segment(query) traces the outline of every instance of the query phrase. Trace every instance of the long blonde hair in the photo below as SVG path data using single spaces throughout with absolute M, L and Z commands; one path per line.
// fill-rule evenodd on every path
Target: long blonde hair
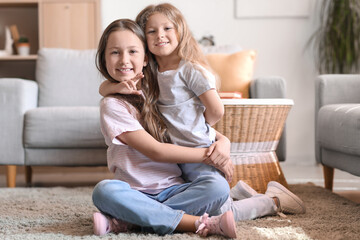
M 160 13 L 164 15 L 173 23 L 178 35 L 179 44 L 177 49 L 179 57 L 184 60 L 193 63 L 199 64 L 208 70 L 212 71 L 208 64 L 206 59 L 200 47 L 190 31 L 185 19 L 181 12 L 177 8 L 167 2 L 162 4 L 154 5 L 150 5 L 143 9 L 136 17 L 136 21 L 140 26 L 145 33 L 146 24 L 150 16 L 156 13 Z
M 154 74 L 155 64 L 152 56 L 149 56 L 149 51 L 147 50 L 146 39 L 143 31 L 135 22 L 129 19 L 119 19 L 112 22 L 104 31 L 100 39 L 96 56 L 96 65 L 101 74 L 108 80 L 114 82 L 118 82 L 112 78 L 108 72 L 106 67 L 105 52 L 109 36 L 112 32 L 116 31 L 127 30 L 133 33 L 142 41 L 145 53 L 148 57 L 148 63 L 146 67 L 144 67 L 144 78 L 142 81 L 141 87 L 144 97 L 137 95 L 119 95 L 125 100 L 135 107 L 141 113 L 140 121 L 145 130 L 153 136 L 157 140 L 161 142 L 169 142 L 166 125 L 162 116 L 156 104 L 157 99 L 155 96 L 159 96 L 159 88 Z

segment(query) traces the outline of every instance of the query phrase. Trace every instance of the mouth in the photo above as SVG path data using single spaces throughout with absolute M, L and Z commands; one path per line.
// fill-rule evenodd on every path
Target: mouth
M 170 43 L 168 42 L 161 42 L 154 45 L 161 47 L 166 45 Z
M 115 70 L 119 71 L 121 73 L 128 73 L 133 71 L 133 68 L 119 68 Z

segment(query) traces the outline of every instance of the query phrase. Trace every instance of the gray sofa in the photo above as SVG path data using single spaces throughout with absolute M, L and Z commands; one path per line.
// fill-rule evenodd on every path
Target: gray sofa
M 95 50 L 41 49 L 38 54 L 36 69 L 36 81 L 12 78 L 6 78 L 0 79 L 0 123 L 2 127 L 0 134 L 0 165 L 7 165 L 7 184 L 10 188 L 15 186 L 16 166 L 27 166 L 27 182 L 31 182 L 31 166 L 106 166 L 106 146 L 100 130 L 98 105 L 101 98 L 98 92 L 98 87 L 103 80 L 95 65 Z M 283 98 L 285 94 L 285 81 L 278 77 L 256 79 L 252 82 L 250 93 L 252 98 Z M 285 160 L 285 139 L 283 136 L 277 152 L 280 160 Z
M 352 75 L 321 75 L 316 80 L 316 105 L 315 122 L 316 120 L 315 142 L 316 160 L 323 165 L 325 184 L 325 188 L 332 190 L 333 186 L 334 172 L 334 168 L 342 170 L 360 177 L 360 75 Z

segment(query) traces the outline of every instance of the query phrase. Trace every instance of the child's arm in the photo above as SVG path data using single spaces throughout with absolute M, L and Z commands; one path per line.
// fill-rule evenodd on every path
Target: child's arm
M 200 99 L 206 108 L 204 114 L 206 122 L 211 126 L 218 122 L 222 117 L 224 113 L 224 107 L 218 94 L 216 90 L 214 89 L 210 89 L 204 93 L 199 96 Z
M 136 85 L 140 79 L 144 77 L 145 76 L 141 73 L 137 75 L 133 78 L 133 79 L 116 83 L 108 81 L 108 80 L 102 82 L 99 88 L 99 94 L 105 97 L 105 96 L 113 94 L 134 94 L 139 95 L 141 94 L 141 90 L 137 90 L 137 86 Z
M 156 140 L 148 133 L 144 130 L 133 131 L 125 132 L 118 136 L 117 137 L 119 140 L 137 150 L 154 161 L 160 162 L 177 163 L 200 163 L 208 158 L 208 148 L 196 148 L 184 147 L 172 144 L 165 143 L 161 143 Z M 221 164 L 220 163 L 216 164 L 211 162 L 213 160 L 209 159 L 207 164 L 214 166 L 225 174 L 225 176 L 232 176 L 233 166 L 228 164 L 228 161 L 226 161 Z
M 184 163 L 190 163 L 201 162 L 207 158 L 207 148 L 192 148 L 184 147 L 172 144 L 164 143 L 160 143 L 144 130 L 138 130 L 136 131 L 131 131 L 125 132 L 118 136 L 117 137 L 119 140 L 142 153 L 143 154 L 153 160 L 159 162 Z
M 231 182 L 234 167 L 230 158 L 230 149 L 231 143 L 229 139 L 228 138 L 217 131 L 216 132 L 216 142 L 211 145 L 208 149 L 208 155 L 209 157 L 203 162 L 205 163 L 213 166 L 217 168 L 219 168 L 216 166 L 226 166 L 229 168 L 230 174 L 225 176 L 228 181 Z

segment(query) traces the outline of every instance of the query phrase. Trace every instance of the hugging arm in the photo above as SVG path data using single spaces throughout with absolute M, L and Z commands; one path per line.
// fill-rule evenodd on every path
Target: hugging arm
M 203 104 L 206 108 L 204 114 L 206 122 L 211 126 L 218 122 L 222 117 L 224 113 L 224 107 L 218 94 L 216 90 L 214 89 L 210 89 L 204 93 L 199 96 L 200 99 Z
M 206 164 L 213 166 L 218 169 L 224 173 L 228 181 L 231 181 L 232 176 L 233 172 L 233 166 L 231 162 L 226 161 L 215 163 L 212 158 L 208 157 L 208 148 L 194 148 L 184 147 L 172 144 L 165 143 L 161 143 L 156 140 L 149 134 L 144 130 L 137 130 L 133 131 L 125 132 L 118 136 L 117 138 L 124 143 L 132 147 L 140 152 L 154 161 L 160 162 L 175 163 L 199 163 L 203 162 Z M 207 161 L 205 162 L 205 158 Z
M 223 152 L 219 149 L 224 149 L 226 153 L 226 140 L 219 135 L 221 143 L 215 147 L 213 147 L 212 153 L 215 153 L 217 157 L 209 157 L 209 150 L 206 148 L 196 148 L 184 147 L 172 144 L 164 143 L 160 143 L 144 130 L 137 130 L 122 133 L 122 134 L 116 137 L 124 143 L 132 147 L 154 161 L 172 163 L 204 163 L 213 166 L 225 174 L 227 181 L 231 182 L 234 168 L 230 159 L 231 158 L 218 157 L 221 155 L 216 152 Z
M 199 163 L 204 161 L 207 157 L 207 148 L 194 148 L 184 147 L 172 144 L 164 143 L 160 143 L 144 130 L 138 130 L 132 131 L 125 132 L 118 136 L 117 137 L 119 140 L 137 150 L 154 161 L 160 162 L 177 163 Z
M 99 88 L 99 93 L 104 97 L 113 94 L 133 94 L 140 95 L 142 91 L 137 89 L 137 84 L 140 79 L 144 77 L 145 76 L 141 73 L 137 74 L 134 78 L 129 80 L 116 83 L 106 80 L 102 82 Z

